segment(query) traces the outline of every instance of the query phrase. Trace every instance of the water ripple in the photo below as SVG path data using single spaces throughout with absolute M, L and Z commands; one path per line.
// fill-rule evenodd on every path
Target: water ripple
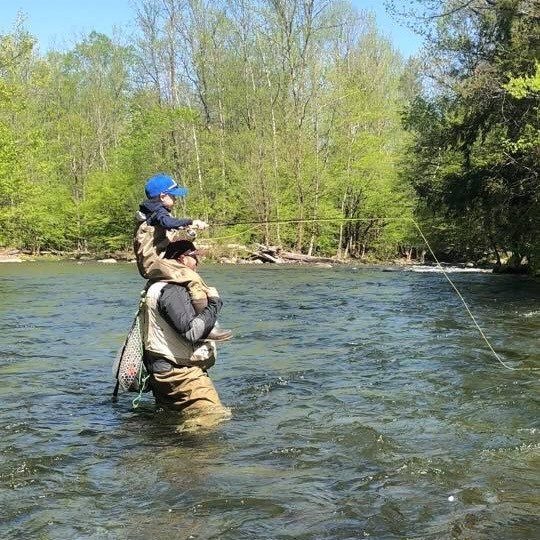
M 139 410 L 132 411 L 128 395 L 111 406 L 110 363 L 132 319 L 142 284 L 132 265 L 22 263 L 16 270 L 0 266 L 0 290 L 4 298 L 0 311 L 0 372 L 3 378 L 0 453 L 1 538 L 141 538 L 154 536 L 209 539 L 274 538 L 284 539 L 419 538 L 529 539 L 535 537 L 540 439 L 538 381 L 528 373 L 504 371 L 486 350 L 456 295 L 438 273 L 388 272 L 375 268 L 240 267 L 206 266 L 205 277 L 221 291 L 225 304 L 220 323 L 234 330 L 234 339 L 220 347 L 220 357 L 211 374 L 225 403 L 233 409 L 232 418 L 212 431 L 184 431 L 180 416 L 156 411 L 148 394 Z M 520 367 L 538 365 L 539 282 L 487 274 L 455 272 L 453 278 L 503 357 Z

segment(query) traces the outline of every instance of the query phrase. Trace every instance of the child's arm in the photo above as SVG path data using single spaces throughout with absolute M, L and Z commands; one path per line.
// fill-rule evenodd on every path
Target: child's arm
M 156 210 L 152 216 L 149 221 L 149 225 L 156 226 L 154 225 L 159 225 L 167 230 L 181 228 L 189 226 L 193 224 L 193 220 L 188 218 L 181 219 L 173 218 L 170 214 L 165 207 L 161 207 Z

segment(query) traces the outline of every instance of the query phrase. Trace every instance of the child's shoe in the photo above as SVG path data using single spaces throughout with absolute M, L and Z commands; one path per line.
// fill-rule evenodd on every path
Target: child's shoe
M 226 341 L 232 338 L 232 331 L 220 328 L 215 326 L 207 337 L 204 341 Z

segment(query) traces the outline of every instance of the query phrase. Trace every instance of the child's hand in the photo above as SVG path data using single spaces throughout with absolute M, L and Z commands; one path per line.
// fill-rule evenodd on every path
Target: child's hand
M 198 219 L 194 220 L 193 221 L 191 227 L 195 228 L 196 229 L 203 230 L 208 228 L 208 224 L 205 222 L 201 220 L 196 220 Z

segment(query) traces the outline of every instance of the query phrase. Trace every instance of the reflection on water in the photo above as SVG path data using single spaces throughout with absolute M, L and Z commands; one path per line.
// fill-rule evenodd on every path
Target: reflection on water
M 215 539 L 476 538 L 530 539 L 538 535 L 539 471 L 538 378 L 537 373 L 505 371 L 486 350 L 455 294 L 439 274 L 385 272 L 379 269 L 207 266 L 204 275 L 221 290 L 226 305 L 221 322 L 235 331 L 235 338 L 221 347 L 213 378 L 224 402 L 232 408 L 232 418 L 212 429 L 183 431 L 175 414 L 156 412 L 148 394 L 139 410 L 133 411 L 125 394 L 115 406 L 110 403 L 112 358 L 130 324 L 142 283 L 132 265 L 26 263 L 0 266 L 0 361 L 2 412 L 0 419 L 0 530 L 2 538 L 130 538 L 157 537 Z M 452 276 L 494 344 L 508 362 L 517 367 L 539 366 L 540 285 L 526 278 L 467 273 Z

